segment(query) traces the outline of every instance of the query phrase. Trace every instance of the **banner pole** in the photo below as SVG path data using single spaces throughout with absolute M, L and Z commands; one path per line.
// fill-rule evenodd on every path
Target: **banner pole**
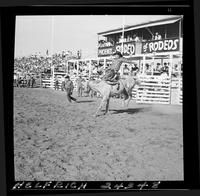
M 124 48 L 123 50 L 124 42 L 124 34 L 125 20 L 125 16 L 123 16 L 122 30 L 122 46 L 121 44 L 122 50 L 121 52 L 123 55 L 124 51 L 123 52 Z

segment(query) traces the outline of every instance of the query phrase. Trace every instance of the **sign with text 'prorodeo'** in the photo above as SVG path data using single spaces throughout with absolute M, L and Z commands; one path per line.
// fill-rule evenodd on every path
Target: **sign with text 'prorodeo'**
M 120 44 L 116 44 L 116 45 L 112 47 L 100 48 L 98 50 L 98 55 L 99 57 L 104 56 L 109 56 L 113 54 L 113 51 L 118 51 L 122 53 L 123 53 L 124 56 L 128 56 L 136 54 L 135 53 L 135 42 L 129 42 L 127 43 L 123 43 L 123 46 L 120 42 Z
M 179 51 L 180 45 L 179 38 L 175 38 L 171 39 L 157 40 L 148 41 L 143 43 L 142 44 L 142 52 L 143 54 L 146 53 L 160 52 L 164 52 Z

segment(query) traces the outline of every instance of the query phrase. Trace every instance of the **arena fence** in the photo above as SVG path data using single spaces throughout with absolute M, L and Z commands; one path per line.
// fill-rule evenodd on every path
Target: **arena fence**
M 170 91 L 171 85 L 170 87 L 171 81 L 169 77 L 153 76 L 140 76 L 139 78 L 141 83 L 137 90 L 136 89 L 136 93 L 134 89 L 133 94 L 133 96 L 136 100 L 137 103 L 145 103 L 154 104 L 152 103 L 159 104 L 169 104 L 170 102 Z
M 55 85 L 52 79 L 43 79 L 42 82 L 42 87 L 47 88 L 54 88 Z
M 58 89 L 61 89 L 62 81 L 62 77 L 66 75 L 66 73 L 61 73 L 57 72 L 59 73 L 54 73 L 55 78 L 54 76 L 54 78 L 47 79 L 43 79 L 42 82 L 42 86 L 46 88 L 55 88 L 55 79 L 56 79 L 55 77 L 57 77 L 58 81 Z M 74 90 L 77 90 L 76 81 L 75 83 L 76 77 L 77 76 L 70 76 L 70 78 L 72 81 L 74 85 Z
M 175 77 L 177 78 L 172 78 L 171 85 L 171 104 L 176 104 L 181 105 L 182 103 L 182 78 L 180 77 Z
M 178 90 L 179 94 L 179 104 L 180 106 L 183 102 L 183 96 L 182 92 L 183 94 L 182 85 L 182 78 L 180 78 L 179 81 L 179 86 Z
M 139 79 L 141 83 L 138 87 L 133 89 L 132 93 L 133 99 L 135 99 L 137 104 L 138 103 L 157 104 L 172 104 L 181 105 L 182 103 L 182 80 L 181 78 L 177 78 L 171 79 L 170 77 L 164 76 L 153 76 L 141 75 L 140 74 Z M 43 85 L 47 88 L 54 88 L 55 86 L 55 77 L 53 81 L 53 79 L 48 79 L 42 80 Z M 63 74 L 63 72 L 60 76 L 58 73 L 57 77 L 59 82 L 58 87 L 59 85 L 59 89 L 61 89 L 61 82 L 62 82 L 61 78 Z M 76 81 L 75 83 L 76 78 L 75 76 L 73 77 L 72 75 L 71 80 L 73 81 L 75 88 L 74 90 L 76 90 Z M 174 98 L 173 99 L 173 94 L 174 94 Z

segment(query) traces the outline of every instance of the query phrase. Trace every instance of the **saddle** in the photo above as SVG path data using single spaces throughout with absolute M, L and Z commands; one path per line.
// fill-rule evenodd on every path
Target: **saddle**
M 117 90 L 121 89 L 120 88 L 120 82 L 118 81 L 105 81 L 106 83 L 112 86 L 118 85 L 117 86 Z
M 119 81 L 105 81 L 106 83 L 110 85 L 114 85 L 119 84 Z

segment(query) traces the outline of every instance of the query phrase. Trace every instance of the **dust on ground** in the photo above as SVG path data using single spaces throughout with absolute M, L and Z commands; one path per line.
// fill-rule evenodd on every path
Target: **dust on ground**
M 182 110 L 182 106 L 164 105 L 156 105 L 136 104 L 134 101 L 130 102 L 129 108 L 122 108 L 120 99 L 111 99 L 110 104 L 110 114 L 96 118 L 92 116 L 95 112 L 101 99 L 85 97 L 79 98 L 79 103 L 68 105 L 65 92 L 50 90 L 52 89 L 36 89 L 14 88 L 14 140 L 15 180 L 24 181 L 40 180 L 51 181 L 119 181 L 146 181 L 183 180 L 183 141 Z

